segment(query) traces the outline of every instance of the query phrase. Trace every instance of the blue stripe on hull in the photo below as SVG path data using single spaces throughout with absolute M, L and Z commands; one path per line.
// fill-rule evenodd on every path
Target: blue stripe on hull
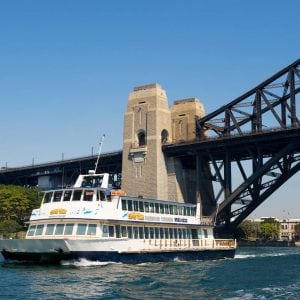
M 155 262 L 163 262 L 172 261 L 176 259 L 189 261 L 190 260 L 211 260 L 229 258 L 233 258 L 235 253 L 234 249 L 229 250 L 214 250 L 192 251 L 161 252 L 143 253 L 131 253 L 105 252 L 88 251 L 86 252 L 57 253 L 12 253 L 6 252 L 2 255 L 7 259 L 29 262 L 44 263 L 58 263 L 62 260 L 79 259 L 84 258 L 91 261 L 109 261 L 136 264 L 134 263 Z
M 214 251 L 207 250 L 202 251 L 188 251 L 166 252 L 144 253 L 128 253 L 106 252 L 76 252 L 72 255 L 74 259 L 86 258 L 86 259 L 94 261 L 96 260 L 101 261 L 110 261 L 126 263 L 133 263 L 156 262 L 162 262 L 173 261 L 174 259 L 185 260 L 209 260 L 229 258 L 233 258 L 236 250 L 212 250 Z

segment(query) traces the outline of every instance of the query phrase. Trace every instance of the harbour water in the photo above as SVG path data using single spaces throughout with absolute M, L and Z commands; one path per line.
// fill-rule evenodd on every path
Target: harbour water
M 0 262 L 0 299 L 115 299 L 300 299 L 300 248 L 294 247 L 279 247 L 275 248 L 269 247 L 238 248 L 235 258 L 215 261 L 200 261 L 188 262 L 176 260 L 168 263 L 155 263 L 132 265 L 111 263 L 91 262 L 84 260 L 76 262 L 64 262 L 58 266 L 51 266 L 25 265 L 14 263 L 6 263 Z

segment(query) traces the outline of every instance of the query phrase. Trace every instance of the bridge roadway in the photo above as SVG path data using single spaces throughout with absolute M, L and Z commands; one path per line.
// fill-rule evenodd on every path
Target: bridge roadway
M 300 128 L 296 127 L 297 128 L 288 128 L 284 129 L 280 128 L 276 128 L 256 133 L 249 132 L 242 135 L 235 135 L 204 139 L 186 142 L 182 142 L 163 145 L 163 150 L 166 155 L 172 157 L 180 157 L 187 168 L 196 168 L 195 159 L 197 154 L 201 156 L 204 160 L 210 161 L 212 156 L 216 160 L 223 160 L 226 152 L 231 154 L 232 159 L 241 160 L 248 160 L 252 158 L 252 153 L 255 153 L 259 149 L 263 157 L 270 157 L 274 155 L 287 144 L 292 141 L 295 143 L 295 152 L 300 152 Z
M 90 156 L 80 157 L 72 159 L 56 161 L 45 163 L 12 168 L 4 168 L 0 169 L 0 184 L 14 184 L 26 186 L 36 186 L 38 183 L 38 178 L 44 176 L 49 176 L 56 177 L 60 185 L 71 185 L 80 173 L 86 173 L 90 170 L 95 168 L 95 163 L 98 155 L 92 155 Z M 107 172 L 114 176 L 115 185 L 120 185 L 122 162 L 122 150 L 103 154 L 102 155 L 96 172 Z

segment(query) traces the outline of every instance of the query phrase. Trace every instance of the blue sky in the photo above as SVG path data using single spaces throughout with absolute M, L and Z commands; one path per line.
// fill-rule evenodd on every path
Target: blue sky
M 104 152 L 122 149 L 123 114 L 126 108 L 128 95 L 134 86 L 157 82 L 166 90 L 170 105 L 177 99 L 196 96 L 202 100 L 207 112 L 211 112 L 248 90 L 288 64 L 299 58 L 300 41 L 299 18 L 300 1 L 239 1 L 235 0 L 219 1 L 182 0 L 120 1 L 92 1 L 60 0 L 42 1 L 34 0 L 0 1 L 0 102 L 1 106 L 0 127 L 0 166 L 15 166 L 31 164 L 33 157 L 36 163 L 61 159 L 62 153 L 67 158 L 90 154 L 92 147 L 96 148 L 99 139 L 104 132 L 107 136 L 103 148 Z M 296 188 L 300 178 L 296 177 L 267 201 L 273 205 L 260 208 L 262 215 L 299 210 L 299 204 L 296 205 Z M 281 199 L 290 199 L 291 204 L 284 208 Z

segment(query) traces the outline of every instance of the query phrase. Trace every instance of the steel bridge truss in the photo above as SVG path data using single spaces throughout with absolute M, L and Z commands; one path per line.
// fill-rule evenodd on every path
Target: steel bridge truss
M 291 177 L 300 170 L 300 142 L 296 142 L 292 139 L 291 141 L 286 143 L 282 148 L 279 147 L 276 151 L 272 151 L 272 155 L 266 155 L 264 146 L 254 143 L 248 147 L 247 151 L 248 159 L 241 159 L 237 153 L 229 151 L 226 152 L 223 160 L 216 160 L 212 154 L 207 152 L 210 162 L 212 173 L 212 179 L 215 191 L 215 201 L 219 204 L 211 217 L 215 219 L 217 224 L 222 226 L 226 232 L 231 232 L 250 214 L 265 200 Z
M 265 200 L 291 177 L 300 170 L 300 123 L 297 113 L 297 98 L 300 91 L 300 59 L 291 64 L 248 92 L 212 113 L 196 121 L 199 140 L 204 142 L 212 139 L 229 141 L 222 144 L 222 154 L 214 148 L 208 148 L 206 152 L 200 151 L 198 155 L 205 156 L 210 165 L 215 193 L 215 201 L 218 205 L 212 215 L 215 219 L 217 224 L 227 232 L 233 232 L 237 225 L 251 213 Z M 242 142 L 247 137 L 247 143 Z M 235 144 L 231 145 L 232 140 Z
M 246 93 L 212 113 L 202 118 L 197 120 L 198 135 L 203 138 L 203 133 L 208 131 L 210 136 L 216 136 L 221 137 L 235 135 L 242 136 L 251 132 L 255 134 L 274 127 L 280 128 L 295 127 L 300 126 L 299 118 L 297 117 L 296 104 L 296 96 L 300 89 L 300 59 L 291 64 Z

